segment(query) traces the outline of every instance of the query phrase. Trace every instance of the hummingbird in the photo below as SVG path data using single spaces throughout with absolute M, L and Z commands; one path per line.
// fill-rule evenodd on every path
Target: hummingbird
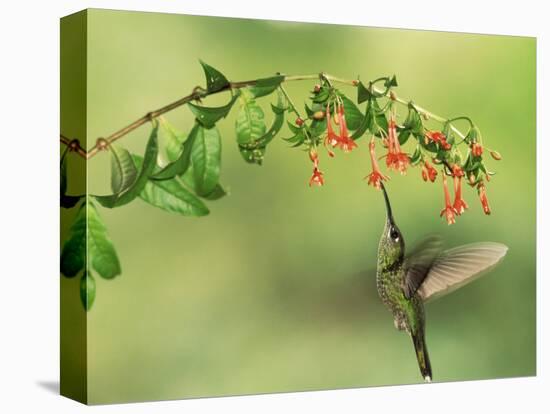
M 421 375 L 426 382 L 432 382 L 432 370 L 426 342 L 425 329 L 425 302 L 448 293 L 474 280 L 498 264 L 506 255 L 508 247 L 501 243 L 483 242 L 468 244 L 442 251 L 441 246 L 441 238 L 435 235 L 426 237 L 410 254 L 406 255 L 405 240 L 395 221 L 387 192 L 382 182 L 381 187 L 384 197 L 387 216 L 383 232 L 379 242 L 376 278 L 378 295 L 392 314 L 396 329 L 407 332 L 412 340 Z

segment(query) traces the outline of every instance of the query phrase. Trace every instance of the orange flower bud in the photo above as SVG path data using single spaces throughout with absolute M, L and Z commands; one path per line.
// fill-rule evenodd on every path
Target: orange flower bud
M 473 156 L 479 157 L 482 155 L 483 151 L 483 147 L 481 144 L 477 143 L 473 143 L 471 146 L 471 151 Z

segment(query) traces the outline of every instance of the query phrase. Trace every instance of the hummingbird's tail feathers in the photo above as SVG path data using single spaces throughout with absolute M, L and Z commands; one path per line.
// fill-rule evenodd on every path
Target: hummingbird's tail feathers
M 508 251 L 508 247 L 501 243 L 489 242 L 481 242 L 460 246 L 443 252 L 437 257 L 417 292 L 424 301 L 435 299 L 453 291 L 478 278 L 496 266 L 504 257 Z
M 432 371 L 428 353 L 426 345 L 424 336 L 421 332 L 417 334 L 411 334 L 411 335 L 413 341 L 417 359 L 421 374 L 423 378 L 426 382 L 432 382 Z

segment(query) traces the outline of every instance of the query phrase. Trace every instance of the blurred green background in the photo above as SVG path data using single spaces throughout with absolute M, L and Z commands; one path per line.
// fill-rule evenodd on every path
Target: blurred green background
M 385 217 L 382 195 L 362 181 L 370 168 L 366 141 L 362 138 L 359 150 L 330 159 L 322 155 L 321 164 L 327 184 L 319 189 L 306 186 L 312 169 L 306 154 L 277 139 L 268 149 L 262 168 L 244 163 L 233 139 L 236 108 L 219 126 L 223 139 L 222 182 L 231 189 L 231 196 L 209 204 L 211 215 L 201 218 L 185 218 L 156 209 L 140 200 L 117 210 L 100 209 L 121 260 L 123 275 L 111 281 L 97 280 L 97 299 L 88 317 L 88 387 L 90 403 L 356 387 L 422 382 L 409 336 L 395 330 L 392 317 L 377 297 L 374 272 L 377 248 Z M 105 136 L 146 113 L 188 94 L 194 86 L 204 84 L 199 58 L 221 70 L 231 80 L 248 80 L 276 73 L 307 74 L 323 71 L 345 78 L 371 79 L 396 73 L 399 84 L 397 93 L 443 116 L 470 115 L 482 130 L 485 144 L 502 152 L 503 161 L 488 160 L 489 168 L 498 172 L 487 188 L 493 215 L 484 217 L 475 192 L 468 187 L 465 195 L 471 209 L 450 228 L 438 215 L 444 204 L 440 184 L 424 184 L 417 168 L 404 177 L 393 175 L 388 187 L 396 219 L 409 246 L 428 232 L 442 233 L 449 246 L 483 240 L 503 242 L 511 247 L 503 265 L 478 281 L 427 306 L 427 338 L 435 382 L 535 375 L 535 39 L 527 38 L 171 15 L 90 10 L 88 17 L 88 137 Z M 89 189 L 94 195 L 109 193 L 109 154 L 102 154 L 88 163 Z M 142 127 L 118 142 L 133 152 L 142 153 L 150 128 Z M 179 108 L 166 116 L 178 129 L 189 130 L 193 119 L 188 108 Z M 315 82 L 288 83 L 289 94 L 301 106 Z M 226 95 L 208 98 L 208 106 L 228 101 Z M 269 121 L 269 98 L 262 100 Z M 285 126 L 280 136 L 291 136 Z M 347 89 L 354 100 L 356 91 Z

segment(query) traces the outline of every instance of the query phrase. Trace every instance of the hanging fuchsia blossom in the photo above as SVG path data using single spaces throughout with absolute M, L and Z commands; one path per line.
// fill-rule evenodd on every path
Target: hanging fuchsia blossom
M 334 131 L 332 125 L 332 119 L 330 115 L 330 106 L 327 105 L 326 115 L 327 129 L 327 136 L 325 142 L 329 144 L 334 148 L 338 147 L 345 152 L 349 152 L 358 146 L 350 136 L 345 117 L 344 106 L 339 103 L 337 111 L 337 123 L 339 126 L 339 131 L 340 135 L 337 135 Z
M 446 220 L 449 225 L 455 223 L 455 216 L 457 212 L 451 203 L 450 198 L 449 190 L 447 184 L 447 179 L 445 174 L 443 172 L 442 176 L 443 180 L 444 195 L 445 201 L 445 208 L 441 211 L 440 215 L 442 218 L 444 215 Z
M 310 160 L 313 162 L 314 166 L 312 175 L 309 181 L 309 185 L 312 186 L 312 185 L 321 186 L 324 184 L 323 173 L 319 170 L 318 166 L 319 162 L 318 155 L 316 150 L 312 148 L 309 153 Z
M 486 215 L 490 215 L 491 213 L 491 209 L 490 209 L 487 197 L 486 192 L 485 184 L 483 182 L 478 185 L 478 193 L 482 206 L 483 210 Z
M 374 138 L 370 141 L 369 146 L 370 156 L 372 168 L 373 171 L 364 178 L 368 180 L 368 184 L 380 190 L 381 188 L 381 182 L 390 179 L 382 174 L 379 168 L 375 152 L 375 144 Z
M 330 110 L 330 105 L 327 105 L 326 114 L 327 131 L 327 135 L 325 141 L 325 143 L 331 145 L 333 148 L 339 145 L 340 138 L 334 131 L 332 126 L 332 122 Z
M 387 142 L 388 152 L 386 156 L 386 164 L 388 168 L 398 171 L 403 175 L 406 173 L 406 170 L 410 163 L 410 159 L 406 153 L 402 152 L 399 141 L 397 135 L 397 129 L 394 115 L 392 114 L 389 121 L 388 126 Z
M 346 122 L 344 111 L 344 106 L 339 104 L 338 111 L 338 118 L 339 122 L 338 123 L 340 128 L 339 147 L 345 152 L 349 152 L 355 148 L 357 148 L 357 144 L 354 141 L 350 136 L 348 128 Z

